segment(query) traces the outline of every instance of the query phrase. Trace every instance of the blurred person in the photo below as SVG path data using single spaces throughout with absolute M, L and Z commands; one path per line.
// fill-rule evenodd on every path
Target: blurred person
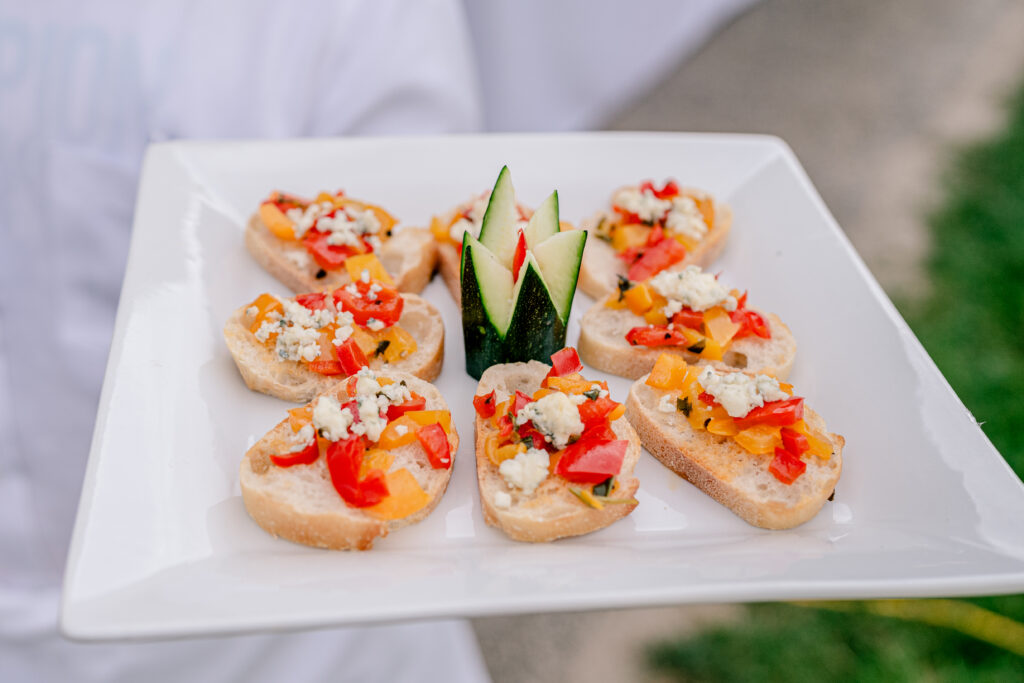
M 455 620 L 381 627 L 140 644 L 79 644 L 63 640 L 56 632 L 60 587 L 123 275 L 140 165 L 148 142 L 181 138 L 255 138 L 470 131 L 480 128 L 481 112 L 462 7 L 458 0 L 347 2 L 288 2 L 231 0 L 227 2 L 4 2 L 0 5 L 0 228 L 0 681 L 145 681 L 422 680 L 478 681 L 488 679 L 469 623 Z
M 61 582 L 124 270 L 140 166 L 147 143 L 184 138 L 279 138 L 396 133 L 422 134 L 492 130 L 569 130 L 596 126 L 654 84 L 716 28 L 753 0 L 640 0 L 630 3 L 452 0 L 304 0 L 288 4 L 271 0 L 90 2 L 55 0 L 34 4 L 0 0 L 0 326 L 0 681 L 207 681 L 487 679 L 469 624 L 458 620 L 380 627 L 141 644 L 76 644 L 61 639 L 56 627 Z

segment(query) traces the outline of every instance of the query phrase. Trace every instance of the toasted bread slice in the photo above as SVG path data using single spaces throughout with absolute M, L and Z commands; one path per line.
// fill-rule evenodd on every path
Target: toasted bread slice
M 581 222 L 580 228 L 592 231 L 586 245 L 580 269 L 578 284 L 579 289 L 592 298 L 599 300 L 617 290 L 619 277 L 626 277 L 628 270 L 623 260 L 619 258 L 609 242 L 598 237 L 594 229 L 600 222 L 613 216 L 612 212 L 602 211 Z M 715 200 L 715 216 L 712 228 L 694 249 L 688 250 L 685 258 L 669 268 L 675 270 L 691 265 L 706 267 L 716 260 L 723 249 L 732 225 L 732 212 L 730 207 L 722 202 Z
M 795 527 L 814 517 L 833 493 L 842 469 L 842 452 L 845 442 L 842 436 L 827 432 L 824 420 L 816 413 L 804 407 L 804 420 L 810 428 L 826 436 L 835 451 L 827 461 L 814 456 L 805 456 L 806 471 L 790 485 L 783 484 L 770 473 L 768 467 L 773 456 L 751 454 L 730 438 L 693 429 L 680 411 L 664 412 L 659 409 L 659 402 L 668 392 L 647 386 L 645 375 L 632 385 L 626 404 L 626 416 L 635 428 L 645 448 L 661 462 L 752 525 L 769 529 L 783 529 Z
M 578 344 L 579 355 L 586 364 L 602 371 L 632 379 L 637 378 L 651 371 L 659 355 L 669 353 L 682 357 L 690 364 L 705 362 L 696 354 L 688 351 L 683 347 L 650 347 L 629 345 L 624 335 L 632 328 L 645 325 L 645 320 L 627 309 L 615 309 L 605 306 L 605 299 L 590 308 L 581 320 L 581 332 Z M 749 336 L 731 342 L 724 354 L 722 362 L 732 368 L 770 373 L 780 379 L 785 379 L 791 370 L 796 356 L 796 341 L 788 327 L 775 315 L 757 311 L 762 315 L 771 333 L 771 339 Z
M 487 524 L 498 528 L 516 541 L 545 542 L 560 538 L 585 534 L 605 527 L 629 514 L 636 506 L 636 502 L 608 504 L 599 510 L 585 504 L 570 491 L 568 481 L 551 474 L 529 495 L 514 487 L 510 487 L 486 453 L 485 444 L 489 435 L 496 432 L 489 420 L 477 415 L 475 424 L 477 475 L 484 518 Z M 535 361 L 494 366 L 483 372 L 476 395 L 485 395 L 495 390 L 495 401 L 499 403 L 506 400 L 518 390 L 531 394 L 539 388 L 551 366 Z M 617 438 L 630 441 L 613 494 L 616 499 L 631 499 L 635 494 L 640 483 L 631 475 L 641 453 L 640 443 L 636 433 L 624 417 L 611 423 Z M 511 505 L 499 508 L 495 501 L 498 493 L 510 495 Z
M 437 267 L 451 295 L 457 306 L 461 306 L 461 255 L 455 246 L 446 242 L 438 242 L 437 247 Z
M 270 232 L 257 213 L 252 216 L 245 232 L 245 243 L 255 260 L 273 276 L 296 293 L 319 291 L 335 288 L 350 282 L 349 275 L 343 267 L 316 278 L 321 269 L 300 242 L 281 239 Z M 429 281 L 435 265 L 436 247 L 433 237 L 426 229 L 409 227 L 396 229 L 394 236 L 385 242 L 376 253 L 384 267 L 394 280 L 396 288 L 404 292 L 419 293 Z
M 288 401 L 303 403 L 345 379 L 345 376 L 328 376 L 315 372 L 299 361 L 279 359 L 272 348 L 261 343 L 250 330 L 251 321 L 244 306 L 234 312 L 225 324 L 224 335 L 229 350 L 246 384 L 250 389 Z M 408 373 L 429 382 L 439 375 L 443 364 L 444 346 L 444 325 L 439 313 L 435 307 L 415 294 L 403 294 L 404 305 L 398 325 L 411 334 L 417 343 L 417 350 L 397 362 L 389 364 L 379 357 L 370 359 L 370 367 L 375 370 L 387 369 Z
M 270 534 L 301 544 L 330 549 L 370 549 L 375 539 L 424 519 L 438 504 L 448 485 L 453 468 L 436 469 L 432 467 L 422 446 L 417 442 L 389 451 L 395 457 L 389 471 L 406 468 L 429 497 L 427 505 L 407 517 L 389 520 L 375 516 L 372 510 L 349 506 L 333 487 L 324 455 L 311 464 L 279 468 L 269 460 L 293 431 L 286 418 L 263 437 L 247 451 L 240 465 L 239 473 L 243 502 L 251 517 Z M 409 374 L 383 370 L 377 375 L 399 381 L 404 380 L 412 391 L 424 396 L 427 410 L 448 410 L 447 404 L 434 386 Z M 327 392 L 343 402 L 348 398 L 342 382 Z M 457 452 L 459 437 L 453 426 L 448 438 L 452 457 Z

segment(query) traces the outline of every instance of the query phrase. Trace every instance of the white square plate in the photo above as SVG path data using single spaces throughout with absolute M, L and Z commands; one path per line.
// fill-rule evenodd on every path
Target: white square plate
M 140 188 L 129 260 L 65 582 L 61 617 L 63 632 L 79 640 L 216 634 L 446 616 L 466 616 L 696 602 L 1006 593 L 1024 591 L 1024 488 L 976 425 L 852 249 L 785 143 L 770 137 L 672 134 L 580 134 L 160 144 L 149 149 Z M 229 313 L 261 292 L 288 293 L 250 259 L 242 243 L 243 224 L 262 198 L 274 188 L 309 194 L 335 187 L 382 204 L 412 226 L 490 186 L 502 164 L 509 164 L 521 200 L 534 205 L 557 187 L 565 220 L 577 221 L 604 205 L 620 184 L 671 177 L 708 190 L 733 205 L 736 223 L 720 264 L 724 283 L 750 290 L 752 303 L 780 314 L 801 344 L 791 382 L 847 441 L 844 472 L 832 501 L 811 522 L 790 531 L 765 531 L 750 526 L 645 455 L 638 467 L 640 505 L 631 516 L 596 534 L 542 545 L 517 544 L 483 523 L 476 488 L 471 434 L 475 383 L 466 373 L 458 312 L 438 278 L 423 293 L 441 310 L 448 331 L 445 368 L 437 384 L 448 400 L 463 439 L 448 494 L 426 521 L 379 541 L 371 552 L 323 552 L 272 538 L 248 519 L 239 494 L 237 467 L 246 447 L 281 419 L 288 404 L 246 390 L 223 343 L 221 328 Z M 591 301 L 580 293 L 573 309 L 569 343 L 578 337 L 578 320 Z M 613 398 L 624 400 L 630 382 L 608 376 Z

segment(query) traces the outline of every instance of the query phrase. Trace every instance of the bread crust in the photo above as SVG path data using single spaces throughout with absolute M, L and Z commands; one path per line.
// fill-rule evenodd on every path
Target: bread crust
M 250 219 L 245 232 L 245 243 L 253 258 L 268 272 L 296 294 L 332 289 L 351 281 L 344 267 L 330 272 L 320 279 L 316 277 L 319 267 L 300 242 L 281 239 L 271 233 L 257 212 Z M 429 231 L 422 228 L 407 227 L 395 230 L 394 236 L 385 242 L 376 253 L 384 268 L 394 279 L 396 287 L 402 292 L 419 293 L 431 279 L 436 259 L 436 243 Z
M 587 240 L 580 269 L 578 284 L 579 289 L 594 299 L 599 300 L 617 290 L 619 276 L 627 277 L 628 269 L 609 243 L 592 234 Z M 732 226 L 732 209 L 726 204 L 714 199 L 715 216 L 713 227 L 694 249 L 689 250 L 682 261 L 668 268 L 667 270 L 678 270 L 690 265 L 696 265 L 705 268 L 715 261 L 723 250 Z M 580 227 L 589 231 L 598 225 L 601 219 L 613 217 L 613 211 L 599 211 L 590 218 L 581 222 Z
M 228 348 L 244 381 L 250 389 L 292 402 L 303 403 L 346 379 L 344 375 L 328 376 L 317 373 L 298 361 L 281 361 L 272 349 L 259 342 L 249 328 L 245 305 L 235 311 L 225 323 L 224 334 Z M 403 310 L 398 324 L 415 338 L 418 350 L 395 363 L 388 364 L 381 358 L 370 358 L 370 367 L 376 371 L 388 368 L 397 371 L 406 372 L 426 381 L 433 381 L 441 372 L 444 354 L 444 325 L 439 313 L 434 306 L 417 295 L 405 293 Z
M 424 519 L 439 503 L 449 483 L 460 439 L 453 423 L 449 441 L 453 462 L 448 469 L 432 469 L 422 447 L 418 442 L 393 450 L 395 460 L 392 469 L 404 467 L 410 470 L 429 497 L 428 505 L 407 517 L 395 520 L 382 520 L 361 509 L 348 506 L 332 486 L 324 456 L 311 464 L 281 468 L 272 464 L 268 457 L 275 452 L 275 447 L 292 429 L 285 418 L 247 451 L 240 464 L 239 475 L 243 502 L 252 519 L 271 535 L 305 545 L 330 549 L 370 549 L 376 539 Z M 447 404 L 434 386 L 407 373 L 383 370 L 377 375 L 408 383 L 411 390 L 425 397 L 427 410 L 448 410 Z M 342 384 L 326 391 L 343 402 L 347 398 L 346 387 Z
M 752 525 L 768 529 L 787 529 L 803 524 L 817 514 L 834 491 L 842 469 L 842 452 L 845 442 L 841 435 L 828 433 L 823 419 L 808 407 L 804 408 L 804 419 L 810 427 L 826 435 L 835 451 L 827 461 L 814 456 L 803 459 L 808 468 L 794 483 L 788 486 L 777 480 L 767 469 L 772 456 L 750 454 L 731 439 L 692 429 L 681 412 L 664 413 L 657 409 L 658 401 L 666 392 L 645 385 L 645 375 L 632 385 L 626 404 L 626 416 L 637 431 L 645 448 L 661 462 Z
M 486 523 L 499 529 L 514 540 L 528 542 L 546 542 L 560 538 L 580 535 L 601 529 L 626 516 L 636 507 L 636 503 L 606 505 L 601 511 L 587 506 L 569 491 L 567 482 L 559 477 L 550 476 L 529 496 L 507 485 L 496 466 L 488 458 L 484 447 L 488 436 L 496 431 L 487 420 L 477 416 L 475 422 L 476 465 L 483 515 Z M 497 402 L 504 401 L 518 389 L 530 394 L 537 389 L 551 367 L 536 361 L 493 366 L 484 372 L 477 389 L 477 395 L 485 395 L 495 390 Z M 618 438 L 630 441 L 614 493 L 616 498 L 633 498 L 640 484 L 632 474 L 641 453 L 639 437 L 624 417 L 612 422 L 612 427 Z M 493 499 L 498 492 L 509 493 L 513 504 L 507 509 L 498 508 Z
M 607 308 L 605 298 L 592 306 L 582 318 L 580 336 L 577 347 L 580 357 L 586 364 L 599 370 L 631 379 L 635 379 L 650 372 L 661 353 L 677 355 L 691 364 L 707 362 L 682 347 L 647 347 L 630 345 L 624 337 L 631 328 L 648 324 L 643 318 L 626 309 Z M 795 361 L 797 346 L 791 331 L 776 315 L 751 309 L 761 314 L 771 331 L 771 339 L 749 336 L 733 341 L 724 354 L 723 363 L 728 367 L 772 374 L 780 379 L 786 379 Z
M 454 245 L 447 243 L 438 243 L 437 248 L 437 259 L 438 269 L 456 305 L 461 308 L 461 255 Z

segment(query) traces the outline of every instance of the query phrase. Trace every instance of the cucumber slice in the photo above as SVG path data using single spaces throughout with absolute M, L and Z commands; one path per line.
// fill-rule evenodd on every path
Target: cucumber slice
M 501 171 L 493 188 L 481 226 L 479 241 L 490 250 L 500 263 L 507 269 L 511 268 L 517 237 L 516 227 L 518 215 L 514 190 L 509 170 L 506 165 Z
M 559 220 L 559 205 L 557 191 L 554 191 L 536 210 L 523 230 L 526 238 L 528 248 L 533 249 L 545 240 L 558 233 L 560 229 Z
M 502 362 L 536 360 L 550 363 L 550 356 L 565 346 L 566 322 L 559 316 L 539 267 L 532 254 L 528 254 L 516 286 L 516 304 L 505 336 L 506 356 Z
M 512 282 L 511 273 L 497 262 L 492 253 L 467 232 L 463 239 L 461 282 L 463 335 L 465 344 L 467 372 L 477 380 L 490 365 L 504 362 L 507 351 L 504 338 L 508 325 L 512 303 Z
M 587 236 L 585 230 L 568 230 L 551 236 L 532 249 L 532 255 L 535 259 L 554 306 L 563 325 L 568 323 L 569 313 L 576 288 L 582 256 Z
M 472 263 L 476 283 L 484 316 L 501 336 L 505 335 L 512 312 L 514 296 L 512 275 L 510 270 L 499 263 L 495 255 L 480 242 L 468 234 L 464 241 L 464 249 L 467 254 L 466 260 Z

